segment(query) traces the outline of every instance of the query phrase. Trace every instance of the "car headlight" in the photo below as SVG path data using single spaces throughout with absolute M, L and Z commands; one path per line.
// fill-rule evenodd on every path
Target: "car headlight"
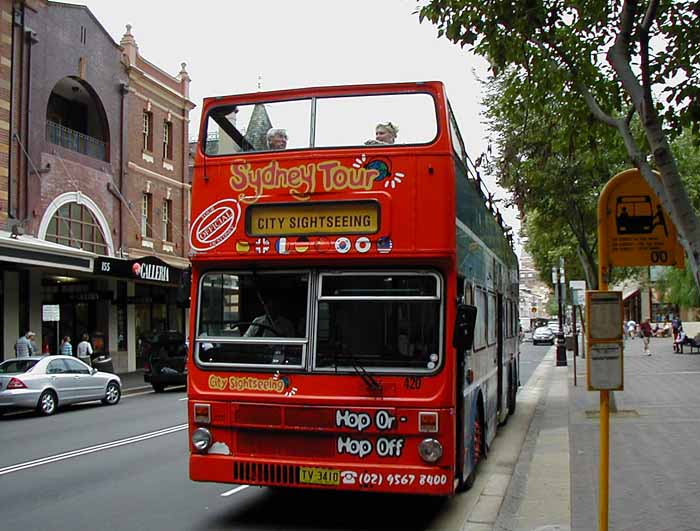
M 429 463 L 434 463 L 440 459 L 443 454 L 443 448 L 440 442 L 433 438 L 426 438 L 419 443 L 418 448 L 420 457 L 425 461 Z
M 199 453 L 204 453 L 211 447 L 212 443 L 212 433 L 206 428 L 200 427 L 193 431 L 191 437 L 192 444 Z

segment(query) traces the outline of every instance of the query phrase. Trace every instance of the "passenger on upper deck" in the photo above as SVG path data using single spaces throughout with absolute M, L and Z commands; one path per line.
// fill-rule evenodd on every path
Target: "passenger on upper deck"
M 365 145 L 373 145 L 394 144 L 399 131 L 399 127 L 389 122 L 377 124 L 375 131 L 375 139 L 366 140 Z
M 287 145 L 288 138 L 287 133 L 285 129 L 277 128 L 272 128 L 267 131 L 266 137 L 269 149 L 274 150 L 282 150 L 286 149 Z

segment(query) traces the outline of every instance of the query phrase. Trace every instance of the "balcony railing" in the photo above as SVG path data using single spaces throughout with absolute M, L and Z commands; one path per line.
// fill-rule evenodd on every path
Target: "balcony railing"
M 106 160 L 106 143 L 102 141 L 58 124 L 47 120 L 47 141 L 100 160 Z

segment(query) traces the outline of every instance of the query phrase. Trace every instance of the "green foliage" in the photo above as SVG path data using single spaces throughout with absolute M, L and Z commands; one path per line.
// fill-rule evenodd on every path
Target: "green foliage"
M 647 141 L 654 145 L 654 161 L 662 161 L 665 186 L 675 186 L 680 179 L 672 163 L 674 155 L 665 150 L 665 140 L 688 130 L 682 141 L 690 144 L 700 138 L 700 36 L 700 2 L 689 0 L 662 0 L 655 2 L 592 0 L 525 0 L 520 2 L 471 0 L 419 0 L 419 19 L 435 23 L 439 34 L 489 60 L 494 78 L 489 81 L 486 99 L 489 123 L 496 147 L 496 156 L 488 170 L 495 174 L 500 184 L 513 192 L 516 205 L 526 214 L 530 251 L 541 274 L 546 272 L 553 252 L 568 256 L 567 266 L 579 259 L 590 277 L 595 267 L 596 203 L 603 184 L 632 160 L 638 166 L 651 158 Z M 700 184 L 685 182 L 694 205 L 700 200 Z M 672 205 L 677 216 L 685 215 L 683 199 Z M 633 123 L 634 112 L 645 118 Z
M 624 113 L 631 101 L 618 82 L 606 56 L 620 29 L 623 8 L 627 9 L 632 21 L 632 37 L 627 49 L 631 63 L 638 65 L 644 60 L 641 24 L 648 6 L 645 2 L 611 2 L 607 0 L 527 0 L 515 2 L 500 0 L 419 0 L 419 19 L 429 21 L 436 25 L 438 34 L 490 60 L 493 73 L 497 76 L 509 67 L 515 66 L 531 75 L 540 94 L 572 92 L 579 85 L 585 85 L 608 114 Z M 648 79 L 642 81 L 647 86 L 661 86 L 663 98 L 658 103 L 658 109 L 673 132 L 677 134 L 690 126 L 696 134 L 700 131 L 700 71 L 697 66 L 700 61 L 700 33 L 697 29 L 700 7 L 696 0 L 660 0 L 649 29 Z
M 659 291 L 663 301 L 687 307 L 700 307 L 700 292 L 696 284 L 691 270 L 687 267 L 682 270 L 671 268 L 667 268 L 664 274 L 656 283 L 656 287 Z M 696 212 L 700 212 L 700 149 L 689 132 L 685 130 L 674 142 L 674 150 L 677 154 L 678 165 L 684 177 L 684 183 L 690 197 L 691 202 Z
M 687 267 L 684 269 L 668 268 L 663 277 L 656 281 L 656 287 L 660 294 L 663 301 L 686 307 L 700 307 L 700 291 L 695 282 L 692 272 Z
M 494 157 L 486 164 L 486 171 L 494 175 L 501 186 L 509 190 L 526 223 L 527 231 L 531 243 L 528 248 L 544 278 L 551 263 L 564 256 L 568 267 L 576 269 L 576 278 L 586 278 L 593 287 L 596 283 L 597 204 L 599 192 L 607 181 L 624 166 L 625 154 L 622 143 L 612 130 L 593 120 L 583 101 L 570 92 L 541 94 L 533 87 L 530 74 L 511 68 L 484 82 L 486 115 L 492 141 L 496 148 Z

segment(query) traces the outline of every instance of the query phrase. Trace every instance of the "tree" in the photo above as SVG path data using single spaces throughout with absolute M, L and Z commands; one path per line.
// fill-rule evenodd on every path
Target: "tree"
M 463 46 L 467 46 L 490 61 L 494 75 L 498 76 L 511 67 L 523 72 L 536 72 L 532 88 L 543 95 L 552 90 L 559 94 L 575 91 L 595 118 L 613 129 L 624 143 L 628 158 L 638 169 L 655 192 L 678 229 L 696 284 L 700 286 L 700 220 L 692 208 L 687 190 L 684 186 L 670 142 L 685 127 L 690 127 L 695 134 L 700 133 L 700 70 L 697 66 L 700 49 L 700 33 L 697 29 L 700 12 L 700 3 L 692 0 L 627 0 L 611 2 L 607 0 L 525 0 L 521 2 L 469 0 L 428 0 L 419 7 L 420 21 L 426 19 L 437 25 L 439 35 Z M 635 116 L 644 135 L 644 143 L 635 138 L 631 125 Z
M 570 94 L 544 94 L 532 89 L 537 73 L 508 68 L 503 74 L 484 83 L 486 95 L 483 101 L 492 141 L 496 146 L 494 159 L 488 159 L 484 169 L 493 175 L 501 186 L 511 191 L 513 200 L 526 224 L 528 232 L 537 231 L 540 235 L 553 230 L 566 232 L 557 244 L 561 255 L 574 257 L 570 262 L 567 258 L 567 268 L 580 260 L 580 273 L 575 278 L 583 277 L 594 290 L 597 286 L 597 197 L 604 184 L 620 169 L 625 156 L 623 144 L 610 129 L 592 119 L 583 101 Z M 548 262 L 559 258 L 550 256 L 538 258 L 529 247 L 536 262 L 548 266 Z

